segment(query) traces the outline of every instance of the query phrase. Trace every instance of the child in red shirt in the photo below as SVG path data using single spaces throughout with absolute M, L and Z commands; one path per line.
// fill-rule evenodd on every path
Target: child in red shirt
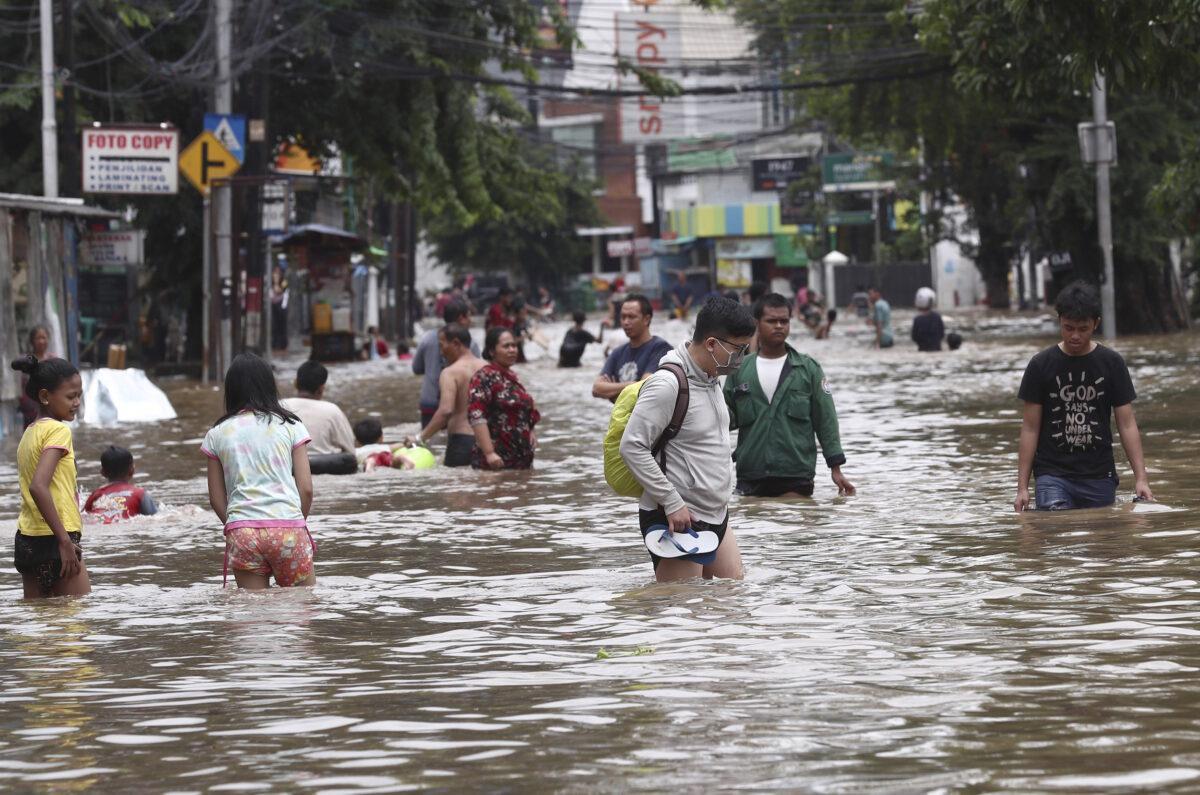
M 102 474 L 109 480 L 108 484 L 94 491 L 88 498 L 84 507 L 84 513 L 100 516 L 102 521 L 106 524 L 140 515 L 152 515 L 158 512 L 156 503 L 143 488 L 132 485 L 135 469 L 132 453 L 123 448 L 110 445 L 101 456 Z

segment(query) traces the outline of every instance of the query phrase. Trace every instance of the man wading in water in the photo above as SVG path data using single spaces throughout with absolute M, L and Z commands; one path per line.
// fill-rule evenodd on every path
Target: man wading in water
M 469 384 L 476 372 L 488 363 L 472 353 L 470 331 L 464 326 L 450 323 L 441 329 L 438 336 L 441 355 L 448 364 L 439 375 L 440 402 L 429 423 L 416 438 L 408 437 L 405 442 L 426 445 L 435 434 L 444 428 L 448 428 L 448 438 L 444 462 L 446 466 L 470 466 L 475 437 L 467 418 Z
M 752 309 L 757 322 L 758 352 L 748 358 L 738 371 L 725 379 L 724 396 L 738 434 L 737 459 L 738 491 L 745 496 L 768 497 L 813 496 L 818 439 L 839 495 L 855 495 L 855 488 L 840 470 L 846 459 L 840 441 L 838 422 L 831 391 L 819 363 L 786 344 L 790 333 L 791 305 L 782 295 L 771 293 L 762 297 Z
M 1115 414 L 1121 441 L 1135 476 L 1135 492 L 1138 499 L 1153 500 L 1143 459 L 1142 443 L 1131 403 L 1136 396 L 1126 364 L 1120 354 L 1091 340 L 1100 322 L 1100 300 L 1094 287 L 1078 280 L 1063 288 L 1054 304 L 1059 317 L 1061 342 L 1036 354 L 1028 364 L 1018 393 L 1025 406 L 1020 438 L 1016 512 L 1022 512 L 1030 506 L 1029 481 L 1031 472 L 1036 477 L 1035 504 L 1038 511 L 1112 506 L 1119 483 L 1112 450 L 1111 416 Z
M 674 414 L 680 383 L 675 373 L 661 369 L 652 374 L 641 389 L 621 439 L 620 456 L 644 490 L 639 507 L 639 524 L 644 537 L 667 526 L 682 544 L 693 546 L 686 531 L 715 533 L 717 548 L 706 553 L 666 558 L 650 552 L 658 582 L 702 576 L 741 579 L 743 570 L 737 542 L 728 526 L 728 502 L 733 489 L 728 414 L 718 377 L 736 372 L 747 353 L 755 331 L 755 323 L 746 306 L 718 296 L 705 304 L 698 314 L 693 337 L 662 357 L 662 364 L 680 366 L 687 380 L 689 399 L 678 433 L 663 446 L 662 467 L 654 449 Z

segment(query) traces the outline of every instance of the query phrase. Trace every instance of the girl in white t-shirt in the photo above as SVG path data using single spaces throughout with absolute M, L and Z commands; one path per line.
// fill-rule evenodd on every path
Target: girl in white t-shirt
M 208 432 L 200 449 L 208 459 L 208 487 L 211 506 L 223 523 L 226 541 L 225 578 L 232 567 L 238 587 L 258 590 L 268 588 L 272 574 L 278 586 L 315 585 L 313 566 L 314 544 L 306 524 L 313 497 L 313 485 L 305 447 L 311 440 L 300 418 L 280 405 L 275 380 L 268 363 L 253 354 L 243 353 L 235 357 L 225 376 L 225 414 Z

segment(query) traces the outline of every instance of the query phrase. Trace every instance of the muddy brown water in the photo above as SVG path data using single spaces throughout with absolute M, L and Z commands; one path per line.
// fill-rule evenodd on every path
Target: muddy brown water
M 835 392 L 856 498 L 838 498 L 822 464 L 812 501 L 733 501 L 732 518 L 746 560 L 746 581 L 656 585 L 636 531 L 636 508 L 604 487 L 599 450 L 608 408 L 588 395 L 601 352 L 593 346 L 579 371 L 558 371 L 547 358 L 519 368 L 544 415 L 536 470 L 524 475 L 439 470 L 318 478 L 312 529 L 319 542 L 317 589 L 250 594 L 220 588 L 222 536 L 207 506 L 199 439 L 220 410 L 220 393 L 189 380 L 162 381 L 180 416 L 176 422 L 75 431 L 83 487 L 98 486 L 98 451 L 113 441 L 134 449 L 142 482 L 165 507 L 159 516 L 85 531 L 85 548 L 95 589 L 86 600 L 23 603 L 10 560 L 17 507 L 13 439 L 0 448 L 0 788 L 15 791 L 326 792 L 772 789 L 823 792 L 1194 790 L 1200 788 L 1200 725 L 1197 720 L 1200 637 L 1197 335 L 1121 339 L 1116 346 L 1130 363 L 1157 506 L 1132 506 L 1127 466 L 1116 508 L 1050 516 L 1013 514 L 1020 373 L 1031 353 L 1053 341 L 1053 328 L 1036 320 L 960 316 L 970 341 L 953 355 L 867 349 L 865 330 L 842 323 L 829 343 L 793 338 L 824 365 Z M 393 439 L 412 429 L 417 381 L 390 361 L 335 367 L 329 395 L 355 419 L 377 412 Z M 660 333 L 678 340 L 686 330 L 672 321 Z

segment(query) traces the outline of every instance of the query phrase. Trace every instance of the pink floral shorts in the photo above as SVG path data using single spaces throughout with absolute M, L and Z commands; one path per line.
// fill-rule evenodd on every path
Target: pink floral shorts
M 266 576 L 274 575 L 276 583 L 282 587 L 292 586 L 298 581 L 306 579 L 313 571 L 314 546 L 308 531 L 304 526 L 272 526 L 268 527 L 236 527 L 225 532 L 227 567 L 234 570 L 250 572 Z

